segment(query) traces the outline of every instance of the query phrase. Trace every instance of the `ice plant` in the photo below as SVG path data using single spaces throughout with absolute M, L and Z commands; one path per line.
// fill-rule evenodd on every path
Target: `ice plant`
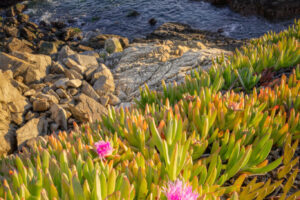
M 102 159 L 110 155 L 111 155 L 111 154 L 113 150 L 112 146 L 111 146 L 110 142 L 100 141 L 99 141 L 95 143 L 95 146 L 98 154 L 101 159 Z
M 168 187 L 164 192 L 168 200 L 195 200 L 197 199 L 199 195 L 195 192 L 193 192 L 192 187 L 187 185 L 188 184 L 182 184 L 184 183 L 180 180 L 176 180 L 175 182 L 169 182 Z

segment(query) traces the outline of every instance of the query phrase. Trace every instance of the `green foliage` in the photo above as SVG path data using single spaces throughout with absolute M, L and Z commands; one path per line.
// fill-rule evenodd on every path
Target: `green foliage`
M 291 57 L 298 56 L 299 46 L 288 47 L 300 38 L 294 32 L 300 26 L 296 25 L 293 29 L 277 35 L 270 34 L 252 42 L 249 48 L 243 49 L 227 60 L 223 57 L 219 58 L 209 71 L 196 71 L 186 77 L 184 84 L 169 86 L 163 83 L 163 92 L 150 91 L 147 86 L 141 92 L 141 98 L 134 107 L 122 109 L 109 108 L 108 113 L 98 124 L 88 124 L 81 127 L 75 126 L 74 131 L 68 134 L 65 132 L 37 139 L 30 149 L 23 149 L 22 153 L 5 157 L 0 160 L 0 197 L 6 199 L 110 199 L 114 200 L 129 199 L 166 199 L 163 191 L 169 181 L 180 179 L 190 184 L 199 195 L 199 199 L 263 199 L 275 191 L 281 191 L 281 199 L 294 199 L 299 195 L 298 191 L 293 193 L 293 185 L 298 173 L 299 157 L 295 156 L 300 137 L 300 79 L 300 67 L 295 68 L 288 78 L 283 74 L 279 84 L 273 87 L 255 88 L 260 78 L 260 71 L 271 66 L 277 69 L 300 63 L 298 58 L 290 62 Z M 113 154 L 101 160 L 95 150 L 94 143 L 100 140 L 109 141 L 113 148 Z M 277 176 L 262 182 L 252 175 L 264 175 L 272 170 Z M 282 148 L 284 153 L 276 157 L 269 156 L 272 149 Z M 274 53 L 267 54 L 267 49 Z M 256 57 L 251 57 L 251 50 Z M 275 62 L 271 60 L 278 56 Z M 277 55 L 276 51 L 283 52 Z

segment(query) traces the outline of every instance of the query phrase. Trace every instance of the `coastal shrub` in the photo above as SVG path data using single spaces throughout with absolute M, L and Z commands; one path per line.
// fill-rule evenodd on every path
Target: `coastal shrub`
M 74 123 L 74 130 L 69 133 L 63 132 L 44 137 L 40 137 L 30 144 L 30 148 L 23 148 L 21 152 L 0 158 L 0 198 L 9 200 L 28 199 L 52 199 L 131 200 L 178 199 L 182 198 L 191 200 L 202 199 L 212 200 L 219 199 L 258 199 L 273 198 L 293 200 L 300 196 L 299 185 L 295 180 L 299 174 L 299 158 L 297 152 L 300 136 L 300 67 L 295 67 L 299 62 L 299 52 L 298 39 L 295 30 L 299 30 L 299 21 L 293 28 L 279 34 L 271 34 L 255 40 L 259 46 L 254 43 L 242 49 L 228 59 L 222 57 L 216 60 L 209 71 L 195 71 L 186 77 L 183 84 L 166 85 L 163 81 L 163 92 L 152 91 L 146 86 L 141 91 L 141 97 L 132 108 L 109 108 L 107 115 L 103 116 L 101 121 L 80 126 Z M 258 82 L 261 78 L 261 72 L 267 69 L 278 70 L 287 67 L 294 67 L 290 76 L 282 75 L 276 84 L 258 87 Z
M 274 191 L 280 189 L 282 196 L 292 199 L 299 195 L 299 191 L 293 191 L 293 184 L 298 174 L 299 157 L 294 156 L 298 145 L 300 134 L 300 99 L 299 95 L 300 82 L 296 77 L 296 69 L 288 80 L 284 75 L 279 85 L 273 88 L 267 87 L 258 92 L 255 88 L 251 94 L 236 93 L 232 90 L 223 94 L 208 87 L 201 88 L 199 94 L 185 95 L 173 107 L 168 99 L 160 104 L 147 104 L 143 110 L 139 108 L 120 109 L 110 108 L 107 116 L 103 116 L 100 122 L 79 127 L 75 124 L 75 130 L 69 134 L 65 132 L 40 138 L 28 149 L 24 148 L 19 154 L 4 157 L 0 160 L 1 174 L 0 197 L 7 199 L 171 199 L 184 194 L 189 195 L 193 199 L 263 199 Z M 265 174 L 271 171 L 275 171 L 277 175 L 264 182 L 251 178 L 252 175 Z M 282 147 L 284 153 L 276 157 L 269 155 L 273 148 Z

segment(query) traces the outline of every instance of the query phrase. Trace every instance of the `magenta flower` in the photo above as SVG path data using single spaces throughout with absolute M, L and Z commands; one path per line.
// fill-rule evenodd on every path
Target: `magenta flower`
M 192 187 L 187 185 L 188 184 L 183 185 L 182 181 L 178 180 L 174 181 L 176 182 L 169 182 L 168 187 L 167 189 L 164 189 L 164 192 L 168 200 L 195 200 L 197 199 L 199 195 L 195 192 L 193 192 Z
M 113 149 L 110 143 L 111 142 L 99 141 L 95 143 L 95 146 L 98 154 L 101 159 L 102 159 L 112 154 Z

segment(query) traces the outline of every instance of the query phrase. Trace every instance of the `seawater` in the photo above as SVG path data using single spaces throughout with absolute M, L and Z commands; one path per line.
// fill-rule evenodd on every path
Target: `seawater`
M 278 32 L 293 24 L 293 20 L 282 21 L 276 23 L 272 23 L 263 18 L 252 16 L 243 16 L 230 10 L 231 9 L 225 7 L 221 8 L 217 7 L 205 2 L 186 0 L 33 0 L 28 2 L 29 6 L 27 12 L 34 21 L 38 22 L 42 20 L 47 21 L 54 21 L 58 20 L 66 22 L 69 26 L 78 27 L 85 31 L 92 31 L 96 30 L 102 33 L 122 35 L 131 39 L 136 38 L 143 37 L 151 32 L 160 25 L 166 22 L 178 22 L 188 24 L 197 29 L 213 31 L 214 32 L 221 31 L 223 35 L 238 39 L 258 37 L 271 30 Z M 134 10 L 141 14 L 136 17 L 127 17 L 128 13 Z M 155 18 L 157 22 L 156 26 L 151 26 L 148 22 L 150 18 Z

